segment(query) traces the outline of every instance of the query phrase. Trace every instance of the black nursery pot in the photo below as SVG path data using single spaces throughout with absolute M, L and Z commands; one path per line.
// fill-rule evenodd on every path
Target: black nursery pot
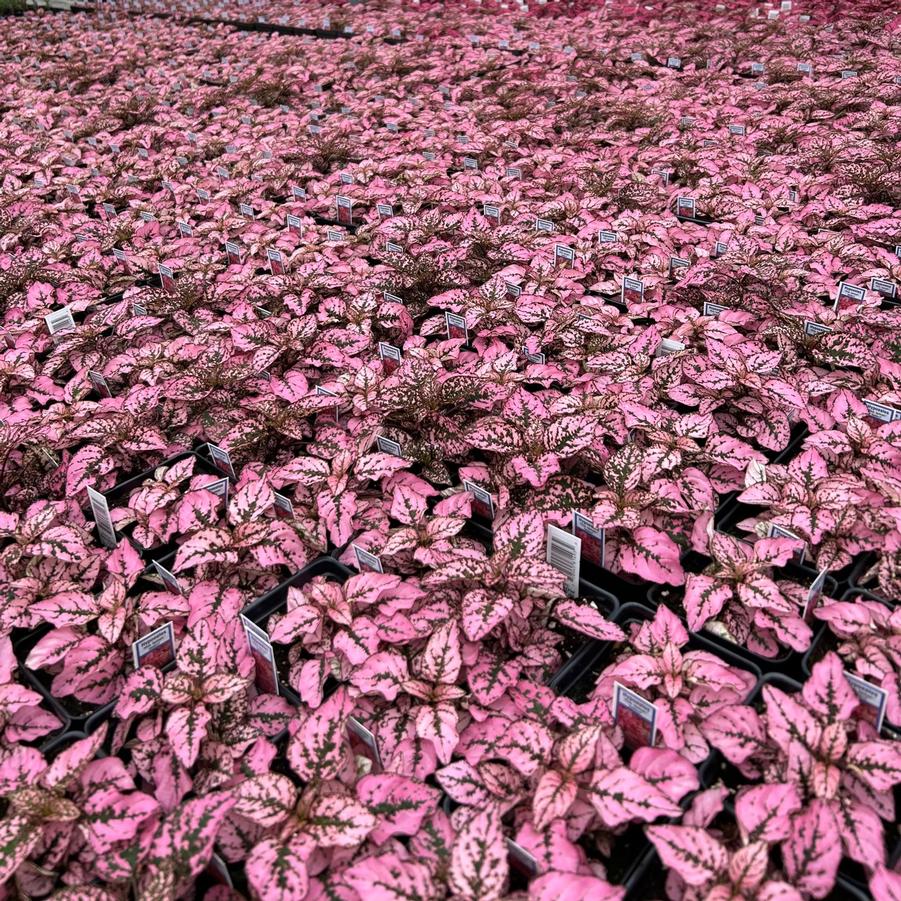
M 289 587 L 302 588 L 318 575 L 342 584 L 355 573 L 330 556 L 323 556 L 314 561 L 250 604 L 244 610 L 242 614 L 252 622 L 265 630 L 269 619 L 273 614 L 283 612 L 286 607 Z M 301 703 L 298 695 L 288 684 L 287 678 L 289 669 L 288 658 L 288 646 L 273 644 L 279 678 L 279 693 L 295 707 Z M 326 694 L 330 693 L 326 685 Z
M 892 608 L 898 603 L 873 590 L 872 584 L 868 584 L 865 578 L 868 571 L 877 561 L 876 553 L 870 552 L 857 559 L 847 580 L 849 588 L 854 589 L 857 595 L 866 599 L 878 601 Z
M 757 654 L 712 633 L 704 633 L 703 638 L 717 649 L 717 653 L 726 651 L 754 664 L 763 674 L 776 673 L 793 677 L 800 676 L 803 656 L 800 652 L 785 649 L 775 657 L 765 657 Z M 654 585 L 647 594 L 647 604 L 655 609 L 662 604 L 677 612 L 684 621 L 682 602 L 685 589 L 681 586 Z M 808 582 L 812 583 L 816 575 L 793 563 L 789 563 L 785 567 L 776 569 L 774 573 L 776 578 L 787 578 L 803 583 Z M 838 585 L 830 575 L 826 580 L 823 590 L 824 594 L 833 598 L 838 593 Z M 814 640 L 818 631 L 814 623 Z

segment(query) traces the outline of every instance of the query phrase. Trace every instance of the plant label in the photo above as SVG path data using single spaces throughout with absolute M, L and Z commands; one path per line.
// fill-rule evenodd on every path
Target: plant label
M 303 200 L 307 198 L 307 193 L 305 189 L 299 186 L 293 185 L 291 188 L 291 193 L 293 198 L 297 200 Z
M 379 342 L 378 347 L 379 356 L 382 361 L 384 370 L 387 375 L 393 374 L 401 364 L 402 360 L 402 354 L 400 348 L 385 342 Z
M 354 183 L 354 179 L 352 174 L 347 172 L 341 172 L 339 175 L 339 179 L 341 183 L 346 185 Z
M 796 562 L 801 566 L 806 558 L 807 550 L 807 543 L 799 536 L 794 533 L 775 524 L 769 524 L 767 535 L 770 538 L 784 538 L 792 540 L 799 544 L 798 550 L 795 553 Z
M 380 573 L 384 572 L 383 566 L 380 557 L 369 552 L 355 544 L 352 544 L 358 569 L 362 572 L 369 571 Z
M 175 282 L 174 273 L 171 267 L 159 264 L 158 268 L 158 272 L 163 290 L 169 292 L 173 292 L 175 289 Z
M 258 690 L 265 693 L 279 694 L 279 682 L 273 646 L 266 632 L 242 614 L 241 618 L 249 650 L 254 662 L 255 670 L 255 684 Z
M 820 571 L 810 588 L 807 595 L 802 615 L 805 622 L 809 624 L 813 622 L 814 617 L 813 614 L 819 603 L 819 599 L 822 595 L 828 573 L 828 567 Z
M 549 524 L 546 533 L 546 562 L 562 573 L 567 578 L 564 585 L 567 596 L 574 597 L 578 596 L 581 552 L 581 540 L 575 535 Z
M 739 124 L 729 124 L 728 129 L 729 133 L 736 136 L 746 136 L 746 126 Z
M 671 276 L 677 269 L 690 268 L 690 261 L 684 258 L 672 256 L 670 258 L 669 271 Z
M 135 669 L 148 665 L 162 669 L 169 664 L 175 661 L 176 651 L 174 625 L 171 621 L 145 635 L 132 643 L 132 656 Z
M 554 244 L 554 259 L 555 265 L 560 265 L 561 262 L 573 263 L 575 259 L 575 253 L 574 249 L 562 244 Z
M 655 356 L 667 356 L 686 350 L 686 344 L 673 339 L 663 338 L 657 349 Z
M 887 405 L 870 400 L 863 399 L 863 402 L 870 417 L 875 420 L 884 423 L 889 423 L 901 418 L 901 411 Z
M 865 297 L 865 289 L 845 282 L 840 282 L 838 286 L 836 297 L 832 309 L 838 311 L 843 310 L 859 306 L 863 301 Z
M 673 56 L 668 57 L 666 64 L 667 68 L 680 69 L 682 64 L 681 58 Z
M 601 230 L 599 233 L 599 243 L 617 243 L 617 236 L 616 232 L 608 230 Z
M 108 398 L 113 397 L 112 392 L 106 379 L 103 374 L 95 370 L 89 370 L 87 374 L 95 390 L 101 397 Z
M 653 747 L 656 740 L 658 711 L 655 705 L 639 694 L 618 682 L 614 682 L 613 715 L 614 723 L 622 729 L 627 746 L 634 749 L 646 746 Z
M 384 302 L 389 303 L 394 303 L 398 304 L 403 305 L 403 300 L 397 295 L 385 291 L 383 294 L 383 298 Z
M 291 214 L 287 214 L 286 219 L 287 230 L 296 236 L 301 236 L 301 217 Z
M 572 533 L 581 540 L 581 560 L 600 568 L 604 568 L 605 558 L 605 529 L 596 527 L 590 519 L 582 513 L 574 512 L 572 518 Z
M 385 248 L 385 253 L 403 253 L 403 247 L 395 242 L 390 241 L 386 241 Z
M 369 772 L 377 774 L 382 770 L 382 762 L 377 741 L 373 732 L 354 716 L 349 716 L 346 726 L 350 746 L 355 756 L 361 756 L 372 761 L 373 769 Z
M 765 70 L 765 65 L 760 62 L 756 62 L 751 64 L 751 74 L 763 74 Z
M 196 191 L 198 197 L 201 201 L 206 202 L 210 200 L 210 192 L 207 190 L 199 187 Z
M 892 281 L 885 279 L 874 277 L 871 279 L 870 290 L 871 290 L 889 299 L 894 299 L 897 294 L 897 285 Z
M 227 259 L 229 264 L 234 265 L 240 264 L 241 260 L 240 248 L 238 244 L 234 242 L 228 241 L 225 245 Z
M 495 508 L 492 494 L 488 491 L 470 480 L 463 479 L 462 486 L 464 490 L 472 495 L 473 499 L 471 507 L 474 513 L 486 520 L 493 521 L 495 513 Z
M 235 472 L 229 453 L 213 443 L 207 443 L 207 451 L 216 469 L 233 479 L 237 478 Z
M 846 679 L 858 697 L 860 703 L 852 715 L 856 718 L 870 723 L 875 729 L 877 733 L 881 731 L 885 716 L 888 695 L 886 690 L 873 684 L 854 674 L 845 671 Z
M 488 203 L 483 203 L 483 214 L 485 218 L 493 219 L 497 225 L 500 223 L 500 209 L 496 204 Z
M 280 276 L 285 274 L 285 268 L 283 255 L 279 250 L 272 248 L 267 248 L 266 254 L 271 274 L 275 276 Z
M 448 339 L 461 339 L 468 343 L 468 329 L 464 317 L 450 312 L 446 312 L 445 315 Z
M 393 205 L 386 203 L 377 203 L 376 208 L 380 219 L 386 219 L 393 216 Z
M 702 313 L 706 316 L 717 318 L 720 314 L 729 308 L 723 305 L 704 301 Z
M 151 564 L 156 574 L 169 592 L 179 595 L 184 595 L 184 589 L 177 577 L 169 570 L 156 560 L 152 560 Z
M 807 336 L 813 337 L 830 333 L 834 330 L 831 327 L 815 322 L 806 319 L 803 324 L 804 334 Z
M 521 167 L 506 167 L 506 177 L 513 179 L 522 179 L 522 171 Z
M 506 841 L 507 852 L 511 868 L 517 871 L 524 877 L 528 879 L 538 874 L 538 863 L 536 858 L 526 849 L 511 839 L 507 838 Z
M 463 163 L 464 169 L 471 170 L 478 170 L 478 162 L 475 158 L 467 156 L 463 158 Z
M 554 231 L 554 224 L 549 220 L 540 218 L 536 218 L 534 227 L 536 232 L 545 232 L 550 233 Z
M 379 452 L 383 453 L 403 459 L 403 452 L 400 443 L 385 436 L 378 436 L 376 439 L 376 445 Z
M 226 510 L 228 506 L 229 478 L 224 478 L 202 486 L 202 488 L 223 499 Z
M 116 217 L 117 213 L 113 203 L 105 202 L 100 205 L 108 218 L 112 218 Z
M 59 310 L 45 316 L 44 319 L 48 329 L 49 334 L 53 336 L 73 330 L 76 326 L 70 306 L 66 306 Z
M 718 258 L 726 254 L 728 250 L 728 246 L 725 242 L 717 241 L 714 246 L 713 258 Z
M 181 220 L 177 220 L 176 224 L 179 234 L 183 237 L 189 237 L 193 235 L 193 230 L 189 224 Z
M 321 386 L 316 385 L 315 394 L 318 396 L 323 396 L 337 398 L 337 395 L 333 392 Z M 339 403 L 336 399 L 333 412 L 334 420 L 337 424 L 339 421 Z
M 326 237 L 328 241 L 333 242 L 339 242 L 344 239 L 344 235 L 341 231 L 337 229 L 329 228 L 326 233 Z
M 632 304 L 641 303 L 644 298 L 644 284 L 641 280 L 631 277 L 624 277 L 621 287 L 621 303 L 627 307 Z
M 546 365 L 546 355 L 541 352 L 532 353 L 524 346 L 522 349 L 522 353 L 529 362 L 538 365 Z
M 132 302 L 132 316 L 147 316 L 148 312 L 146 306 L 136 301 Z
M 802 62 L 797 64 L 797 72 L 798 72 L 804 75 L 811 76 L 812 74 L 812 64 Z
M 292 502 L 288 497 L 277 492 L 273 493 L 274 498 L 273 511 L 276 519 L 283 520 L 293 520 L 295 515 Z
M 127 263 L 127 257 L 125 251 L 120 248 L 113 247 L 112 252 L 113 256 L 116 261 L 122 263 Z
M 522 294 L 522 288 L 518 285 L 509 282 L 505 282 L 506 296 L 515 300 Z
M 92 513 L 97 527 L 98 535 L 103 546 L 109 549 L 115 549 L 118 543 L 107 500 L 105 496 L 91 487 L 87 487 L 87 492 Z
M 248 219 L 255 219 L 255 212 L 253 206 L 249 204 L 245 203 L 239 203 L 239 209 L 240 215 Z
M 695 198 L 681 196 L 676 199 L 676 215 L 680 217 L 689 218 L 694 218 L 696 215 L 696 202 Z

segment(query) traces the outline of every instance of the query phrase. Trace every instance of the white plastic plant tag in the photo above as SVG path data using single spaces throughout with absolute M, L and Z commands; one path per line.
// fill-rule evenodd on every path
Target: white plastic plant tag
M 138 639 L 132 643 L 132 654 L 135 670 L 145 665 L 151 665 L 161 669 L 174 661 L 176 657 L 176 651 L 174 627 L 173 622 L 168 622 Z
M 619 682 L 614 682 L 613 715 L 614 723 L 623 730 L 626 745 L 633 749 L 645 746 L 653 747 L 656 740 L 658 711 L 655 705 L 637 693 Z
M 838 311 L 854 307 L 862 303 L 865 297 L 865 289 L 845 282 L 840 282 L 838 286 L 836 297 L 832 309 Z
M 175 291 L 175 282 L 174 273 L 171 267 L 159 264 L 158 268 L 158 272 L 163 290 L 170 292 Z
M 631 277 L 624 277 L 621 288 L 621 303 L 627 307 L 632 304 L 641 303 L 644 298 L 644 284 L 641 280 Z
M 845 671 L 845 677 L 859 699 L 860 703 L 852 715 L 856 718 L 870 723 L 875 729 L 877 733 L 881 731 L 885 716 L 888 695 L 886 690 L 873 684 L 854 674 Z
M 354 184 L 354 179 L 352 174 L 348 172 L 341 172 L 339 175 L 339 179 L 342 184 Z
M 540 218 L 536 218 L 534 227 L 537 232 L 546 232 L 550 233 L 554 231 L 554 224 L 549 220 Z
M 538 862 L 532 853 L 511 839 L 507 837 L 506 842 L 508 857 L 511 868 L 519 872 L 523 877 L 528 878 L 534 877 L 538 872 Z
M 604 568 L 605 556 L 605 529 L 596 527 L 590 519 L 582 513 L 574 512 L 572 519 L 572 533 L 581 541 L 581 560 L 600 568 Z
M 870 289 L 875 292 L 889 299 L 894 299 L 897 294 L 897 285 L 892 281 L 885 279 L 874 277 L 871 280 Z
M 681 196 L 676 199 L 676 215 L 688 218 L 694 218 L 696 215 L 696 202 L 695 198 Z
M 97 527 L 98 535 L 102 544 L 107 548 L 112 549 L 117 547 L 117 539 L 109 509 L 108 503 L 104 495 L 89 486 L 87 492 L 92 513 Z
M 279 276 L 284 275 L 285 271 L 284 260 L 282 253 L 274 248 L 267 248 L 267 258 L 271 274 L 275 276 Z
M 811 337 L 830 333 L 834 330 L 831 327 L 818 323 L 806 319 L 803 324 L 804 334 Z
M 180 235 L 184 237 L 189 237 L 193 235 L 193 230 L 189 224 L 181 220 L 177 220 L 176 225 Z
M 151 564 L 156 574 L 169 592 L 179 595 L 184 595 L 184 588 L 176 576 L 169 570 L 156 560 L 152 560 Z
M 468 329 L 464 317 L 450 312 L 445 312 L 445 318 L 446 322 L 448 339 L 461 339 L 468 342 Z
M 522 290 L 521 286 L 514 284 L 510 282 L 506 282 L 505 285 L 506 291 L 506 295 L 511 298 L 514 299 L 518 298 L 521 294 Z
M 223 499 L 226 511 L 228 507 L 229 478 L 224 478 L 200 487 Z
M 488 491 L 470 480 L 463 479 L 462 482 L 462 488 L 473 496 L 473 500 L 471 506 L 472 512 L 484 519 L 493 521 L 495 513 L 495 508 L 492 494 Z
M 376 207 L 378 215 L 382 219 L 393 217 L 393 205 L 386 203 L 377 203 Z
M 132 316 L 147 316 L 148 312 L 146 306 L 136 301 L 132 302 Z
M 513 179 L 522 179 L 522 171 L 521 167 L 506 167 L 506 177 Z
M 775 524 L 769 524 L 767 533 L 767 537 L 772 538 L 785 538 L 790 539 L 796 542 L 800 545 L 795 553 L 796 561 L 801 566 L 806 558 L 807 550 L 807 542 L 794 533 Z
M 403 253 L 403 247 L 399 244 L 395 242 L 390 241 L 386 241 L 385 248 L 385 253 L 394 253 L 398 254 Z
M 875 401 L 864 399 L 863 402 L 867 410 L 869 416 L 873 419 L 883 423 L 889 423 L 901 418 L 901 412 L 890 406 Z
M 342 193 L 335 198 L 335 217 L 341 225 L 353 225 L 353 213 L 354 203 L 349 197 L 345 197 Z
M 355 544 L 352 544 L 358 569 L 362 572 L 369 571 L 380 573 L 384 572 L 382 563 L 380 557 L 367 551 Z
M 384 302 L 389 303 L 394 303 L 403 305 L 403 300 L 399 296 L 386 291 L 382 293 Z
M 669 271 L 671 275 L 677 270 L 690 267 L 690 260 L 681 257 L 671 256 L 670 258 Z
M 279 694 L 279 682 L 273 647 L 266 632 L 242 614 L 241 619 L 243 625 L 248 646 L 255 665 L 255 684 L 258 690 L 265 693 Z
M 238 244 L 234 242 L 228 241 L 225 245 L 227 259 L 229 264 L 235 265 L 241 262 L 240 248 Z
M 797 64 L 797 71 L 802 74 L 810 76 L 812 75 L 812 64 L 802 62 Z
M 307 193 L 305 188 L 299 186 L 293 185 L 291 188 L 291 194 L 294 199 L 302 200 L 307 198 Z
M 326 237 L 328 241 L 333 242 L 339 242 L 343 240 L 345 236 L 341 231 L 337 229 L 329 228 L 326 233 Z
M 530 362 L 537 365 L 546 365 L 546 354 L 539 352 L 533 353 L 528 351 L 524 346 L 522 352 L 526 359 Z
M 616 232 L 608 230 L 601 230 L 599 233 L 599 243 L 617 243 L 617 236 Z
M 297 236 L 301 236 L 302 223 L 300 217 L 292 214 L 287 214 L 286 221 L 287 229 L 293 234 Z
M 394 440 L 384 436 L 378 436 L 376 439 L 376 445 L 379 452 L 391 455 L 403 459 L 403 452 L 400 443 Z
M 67 306 L 44 317 L 50 335 L 53 336 L 66 332 L 74 330 L 76 326 L 70 307 Z
M 273 510 L 276 519 L 283 520 L 290 520 L 295 518 L 293 505 L 290 498 L 277 492 L 273 493 L 274 499 Z
M 549 524 L 546 533 L 546 562 L 566 576 L 565 588 L 566 594 L 571 597 L 577 596 L 579 588 L 579 579 L 581 552 L 581 540 L 575 535 Z
M 463 158 L 463 163 L 464 169 L 471 170 L 476 170 L 479 168 L 477 159 L 468 156 Z
M 233 479 L 237 478 L 235 472 L 229 453 L 213 443 L 208 443 L 206 446 L 214 466 L 221 472 Z
M 705 301 L 703 305 L 702 314 L 706 316 L 717 318 L 720 314 L 729 308 L 723 305 Z
M 739 124 L 729 124 L 728 129 L 729 133 L 736 136 L 746 136 L 746 126 Z
M 354 716 L 350 716 L 347 720 L 346 728 L 351 748 L 355 755 L 367 758 L 372 762 L 373 768 L 369 773 L 378 774 L 383 767 L 377 741 L 373 732 Z
M 813 621 L 813 615 L 823 591 L 829 570 L 828 567 L 820 571 L 813 583 L 811 585 L 806 598 L 802 614 L 803 620 L 809 624 Z
M 251 219 L 255 218 L 255 212 L 253 206 L 247 203 L 239 203 L 239 211 L 242 216 L 246 218 Z
M 686 350 L 686 344 L 682 342 L 673 339 L 663 338 L 657 349 L 655 356 L 659 357 L 671 355 Z
M 562 262 L 572 263 L 575 259 L 575 253 L 574 249 L 562 244 L 554 244 L 554 261 L 555 265 L 559 265 Z
M 500 221 L 500 209 L 496 204 L 488 203 L 483 203 L 483 214 L 485 218 L 493 219 L 497 225 Z
M 89 370 L 87 374 L 95 390 L 101 397 L 108 398 L 113 397 L 112 392 L 104 375 L 96 370 Z
M 198 198 L 202 201 L 206 202 L 210 200 L 210 192 L 207 190 L 199 187 L 196 191 Z
M 402 353 L 400 348 L 385 342 L 379 342 L 378 347 L 379 356 L 383 363 L 384 370 L 387 375 L 391 375 L 400 367 L 402 360 Z
M 681 58 L 673 56 L 667 58 L 667 68 L 680 69 L 682 64 Z

